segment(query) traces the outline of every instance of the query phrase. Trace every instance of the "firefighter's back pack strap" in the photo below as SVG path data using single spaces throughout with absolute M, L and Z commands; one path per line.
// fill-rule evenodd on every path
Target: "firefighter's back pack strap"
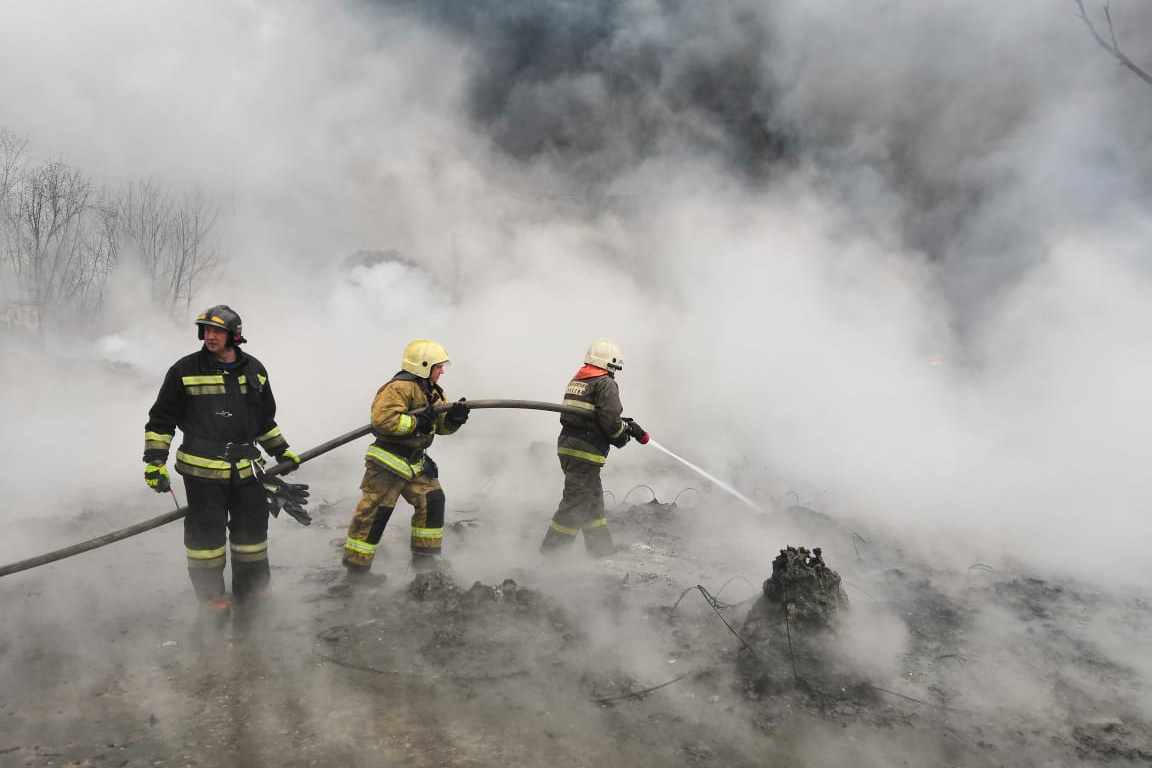
M 242 442 L 220 441 L 185 435 L 181 448 L 189 453 L 208 458 L 220 459 L 234 463 L 244 459 L 254 460 L 261 458 L 261 451 L 254 441 Z

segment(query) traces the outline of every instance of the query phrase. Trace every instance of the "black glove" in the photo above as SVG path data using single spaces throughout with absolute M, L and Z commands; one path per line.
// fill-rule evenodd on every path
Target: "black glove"
M 638 423 L 631 419 L 625 418 L 625 432 L 639 443 L 643 445 L 649 441 L 650 436 Z
M 158 493 L 166 493 L 171 489 L 170 478 L 165 465 L 158 466 L 151 464 L 147 464 L 145 468 L 145 481 L 148 486 Z
M 466 423 L 469 417 L 470 409 L 465 398 L 461 398 L 453 403 L 447 413 L 447 419 L 454 425 L 458 427 Z
M 617 448 L 623 448 L 629 441 L 630 437 L 626 429 L 621 431 L 617 437 L 613 438 L 608 438 L 610 444 Z
M 269 513 L 274 517 L 278 517 L 281 508 L 301 524 L 308 527 L 313 520 L 304 508 L 308 501 L 309 492 L 307 484 L 294 484 L 285 482 L 276 477 L 264 476 L 261 481 L 264 486 Z
M 287 463 L 289 467 L 283 470 L 282 474 L 287 474 L 299 468 L 301 460 L 298 455 L 286 449 L 275 457 L 277 464 L 283 464 Z
M 426 410 L 415 415 L 416 423 L 415 434 L 420 435 L 425 435 L 432 434 L 434 430 L 434 416 L 431 412 Z

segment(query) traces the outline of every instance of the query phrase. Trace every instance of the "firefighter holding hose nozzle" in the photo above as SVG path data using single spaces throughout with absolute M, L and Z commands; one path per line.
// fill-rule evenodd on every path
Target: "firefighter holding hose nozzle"
M 621 448 L 632 438 L 645 445 L 650 437 L 634 420 L 624 418 L 615 373 L 623 369 L 623 357 L 619 346 L 612 341 L 601 339 L 590 344 L 581 367 L 566 388 L 563 405 L 577 408 L 585 413 L 580 415 L 562 414 L 560 419 L 562 427 L 557 446 L 557 453 L 564 476 L 563 495 L 541 545 L 541 551 L 547 559 L 573 546 L 577 534 L 583 533 L 586 552 L 593 557 L 603 557 L 613 554 L 615 548 L 604 514 L 603 492 L 600 474 L 612 445 Z

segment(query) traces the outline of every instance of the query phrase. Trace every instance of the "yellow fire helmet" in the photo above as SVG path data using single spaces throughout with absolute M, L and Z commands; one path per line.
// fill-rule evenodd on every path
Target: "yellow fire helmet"
M 423 339 L 418 339 L 409 343 L 405 349 L 402 360 L 402 369 L 422 378 L 429 378 L 433 366 L 450 362 L 447 350 L 440 344 L 434 341 Z
M 621 370 L 623 365 L 622 351 L 618 345 L 608 339 L 600 339 L 593 342 L 589 347 L 585 356 L 584 362 L 606 370 L 615 371 Z

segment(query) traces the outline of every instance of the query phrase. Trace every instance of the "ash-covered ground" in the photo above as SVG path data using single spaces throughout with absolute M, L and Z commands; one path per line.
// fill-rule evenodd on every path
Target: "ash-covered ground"
M 620 551 L 609 560 L 587 561 L 579 548 L 564 563 L 542 564 L 535 550 L 549 514 L 496 503 L 450 513 L 446 544 L 451 567 L 443 573 L 417 574 L 408 569 L 406 529 L 395 524 L 387 531 L 375 571 L 386 576 L 367 588 L 349 589 L 338 562 L 351 502 L 345 487 L 315 485 L 312 528 L 281 520 L 272 523 L 274 597 L 265 613 L 217 630 L 199 623 L 183 573 L 178 526 L 170 526 L 79 557 L 0 580 L 0 766 L 627 766 L 900 765 L 976 766 L 1147 765 L 1152 759 L 1152 694 L 1148 688 L 1152 606 L 1148 595 L 1120 594 L 986 562 L 947 568 L 922 558 L 886 533 L 799 505 L 758 513 L 717 492 L 677 493 L 677 479 L 665 476 L 608 495 L 609 517 Z M 766 602 L 764 586 L 780 548 L 818 547 L 845 598 L 813 624 L 803 604 Z M 126 507 L 106 500 L 70 515 L 63 527 L 28 518 L 15 524 L 15 535 L 51 548 L 123 526 Z M 764 542 L 762 551 L 749 557 L 749 542 Z

